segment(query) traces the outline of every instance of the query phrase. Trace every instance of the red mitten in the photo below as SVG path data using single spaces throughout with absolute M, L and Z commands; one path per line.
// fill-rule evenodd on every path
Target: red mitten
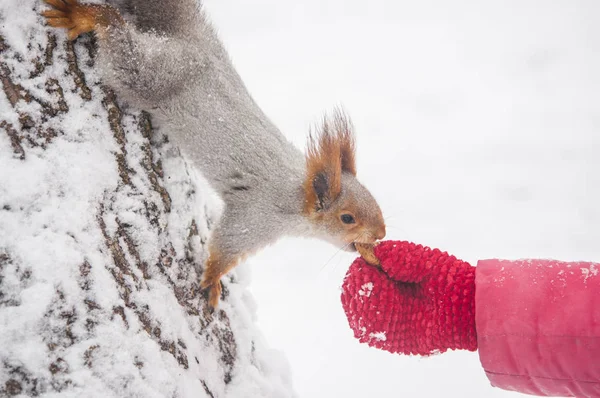
M 474 351 L 478 348 L 475 325 L 475 267 L 444 252 L 408 242 L 396 241 L 386 241 L 376 246 L 374 251 L 381 264 L 380 268 L 367 264 L 362 257 L 355 260 L 348 271 L 344 281 L 341 299 L 347 318 L 356 338 L 368 345 L 395 353 L 426 355 L 451 349 L 462 349 Z

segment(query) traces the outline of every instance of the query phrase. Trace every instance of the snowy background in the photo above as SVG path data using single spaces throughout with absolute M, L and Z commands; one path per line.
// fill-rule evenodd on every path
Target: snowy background
M 358 176 L 378 198 L 389 224 L 388 238 L 409 240 L 446 250 L 473 264 L 481 258 L 551 257 L 564 260 L 600 261 L 600 59 L 600 2 L 593 0 L 510 0 L 471 1 L 307 0 L 300 2 L 273 0 L 206 0 L 206 6 L 243 78 L 260 105 L 290 139 L 302 147 L 309 126 L 334 105 L 342 102 L 352 116 L 358 132 Z M 258 302 L 259 323 L 270 344 L 285 351 L 292 366 L 295 388 L 301 397 L 509 397 L 518 395 L 489 387 L 475 353 L 455 352 L 427 359 L 401 357 L 360 345 L 353 338 L 339 301 L 340 285 L 353 256 L 318 241 L 290 239 L 271 247 L 249 261 L 252 274 L 251 288 Z

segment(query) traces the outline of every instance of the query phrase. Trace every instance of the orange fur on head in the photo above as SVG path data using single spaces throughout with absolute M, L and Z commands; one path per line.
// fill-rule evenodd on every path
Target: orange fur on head
M 341 180 L 342 172 L 347 172 L 356 175 L 355 154 L 355 142 L 353 128 L 351 122 L 345 113 L 339 109 L 334 112 L 332 120 L 325 116 L 321 127 L 316 136 L 310 133 L 306 154 L 306 178 L 304 182 L 305 202 L 305 213 L 310 213 L 322 207 L 324 201 L 334 201 L 341 191 Z

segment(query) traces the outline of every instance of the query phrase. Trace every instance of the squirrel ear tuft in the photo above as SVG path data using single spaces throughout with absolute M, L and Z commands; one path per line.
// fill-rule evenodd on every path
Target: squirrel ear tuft
M 338 196 L 341 191 L 341 183 L 342 165 L 341 146 L 336 134 L 331 128 L 328 119 L 324 118 L 323 123 L 316 135 L 311 133 L 309 137 L 306 153 L 306 174 L 304 183 L 305 203 L 305 212 L 309 213 L 327 208 Z
M 355 141 L 353 127 L 349 117 L 341 108 L 335 109 L 331 118 L 325 116 L 321 125 L 318 129 L 316 135 L 310 134 L 306 154 L 306 178 L 304 185 L 306 205 L 305 212 L 322 210 L 335 200 L 341 191 L 341 176 L 344 171 L 356 176 L 355 153 Z
M 337 108 L 334 112 L 333 117 L 333 127 L 335 139 L 339 146 L 340 150 L 341 166 L 342 170 L 356 176 L 356 171 L 355 154 L 356 150 L 354 128 L 348 115 L 341 108 Z

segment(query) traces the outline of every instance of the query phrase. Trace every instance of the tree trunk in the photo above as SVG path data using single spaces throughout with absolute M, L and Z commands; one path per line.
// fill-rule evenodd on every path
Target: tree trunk
M 206 186 L 169 143 L 167 135 L 153 131 L 149 114 L 124 106 L 109 88 L 103 86 L 94 68 L 96 45 L 92 36 L 81 37 L 75 44 L 66 42 L 64 33 L 45 27 L 39 13 L 45 6 L 38 0 L 3 0 L 0 4 L 0 244 L 0 395 L 103 397 L 212 397 L 293 396 L 286 363 L 266 346 L 254 324 L 252 301 L 241 278 L 224 278 L 224 298 L 214 315 L 208 311 L 206 298 L 199 288 L 206 238 L 219 209 Z

